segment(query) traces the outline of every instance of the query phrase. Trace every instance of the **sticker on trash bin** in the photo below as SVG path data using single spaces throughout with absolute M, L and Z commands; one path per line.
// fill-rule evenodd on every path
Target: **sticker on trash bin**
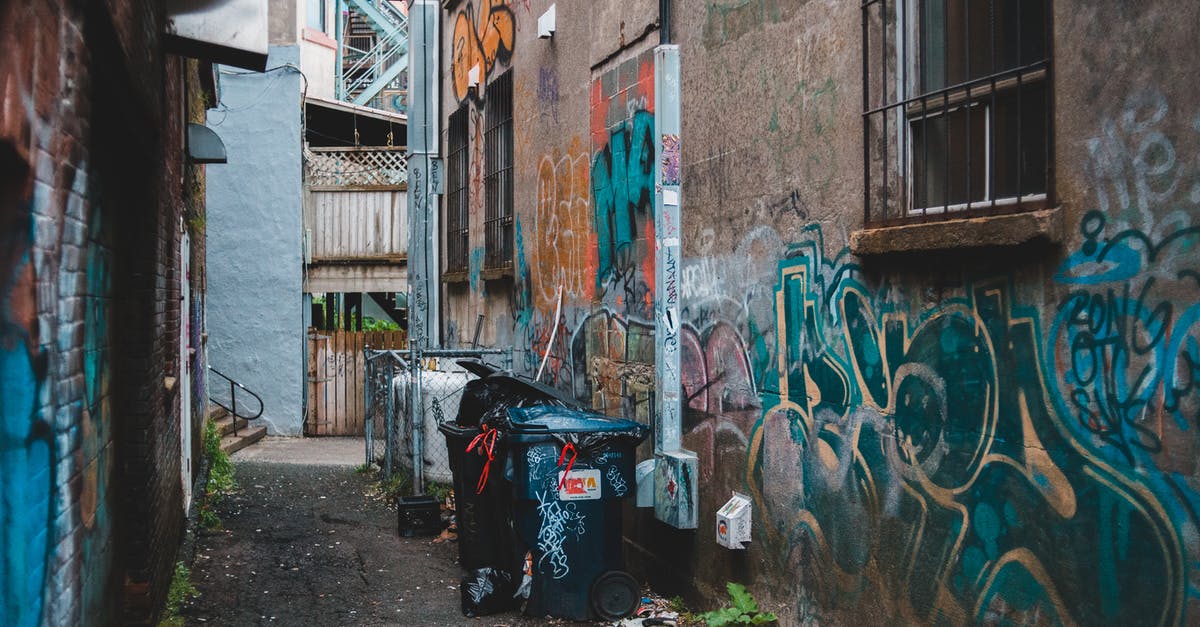
M 568 472 L 560 471 L 558 477 L 560 487 L 559 500 L 596 500 L 601 498 L 601 475 L 599 469 L 589 469 L 587 470 L 572 470 Z

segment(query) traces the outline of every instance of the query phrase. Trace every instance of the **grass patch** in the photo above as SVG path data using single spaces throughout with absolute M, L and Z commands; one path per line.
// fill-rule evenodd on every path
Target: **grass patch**
M 185 623 L 179 613 L 184 603 L 188 600 L 199 596 L 199 592 L 190 581 L 190 570 L 182 561 L 176 563 L 172 580 L 168 592 L 167 603 L 162 621 L 161 620 L 158 627 L 182 627 Z
M 222 523 L 215 511 L 216 505 L 226 496 L 236 490 L 237 484 L 232 463 L 227 453 L 221 450 L 219 428 L 213 420 L 206 421 L 202 439 L 204 452 L 209 462 L 209 474 L 204 491 L 200 497 L 198 505 L 198 518 L 203 527 L 209 529 L 221 529 Z

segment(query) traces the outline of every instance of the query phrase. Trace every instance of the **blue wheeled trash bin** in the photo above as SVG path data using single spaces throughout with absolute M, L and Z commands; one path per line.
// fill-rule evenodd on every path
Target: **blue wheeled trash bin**
M 437 427 L 444 436 L 453 479 L 460 565 L 468 571 L 486 567 L 510 569 L 522 556 L 515 554 L 510 530 L 512 491 L 509 483 L 503 476 L 507 458 L 505 437 L 492 426 L 506 423 L 506 409 L 536 404 L 564 406 L 573 402 L 552 388 L 516 377 L 487 364 L 472 360 L 459 360 L 458 364 L 479 377 L 468 382 L 464 390 L 455 421 L 442 423 Z
M 648 436 L 648 427 L 640 423 L 567 408 L 543 405 L 508 409 L 508 420 L 504 427 L 511 463 L 513 526 L 529 555 L 527 565 L 531 579 L 525 614 L 578 620 L 617 620 L 633 613 L 640 603 L 640 586 L 624 569 L 622 542 L 622 500 L 635 495 L 635 448 Z

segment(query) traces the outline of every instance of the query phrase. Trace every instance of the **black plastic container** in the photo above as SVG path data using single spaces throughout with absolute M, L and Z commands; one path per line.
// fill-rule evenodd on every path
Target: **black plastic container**
M 440 503 L 433 496 L 422 496 L 400 497 L 398 504 L 398 532 L 400 536 L 407 537 L 436 535 L 441 532 L 442 526 L 440 512 Z
M 648 427 L 639 423 L 561 407 L 537 406 L 507 410 L 509 419 L 505 425 L 512 470 L 514 528 L 522 544 L 532 552 L 533 578 L 526 614 L 538 616 L 548 615 L 573 620 L 619 620 L 636 610 L 640 597 L 638 583 L 625 572 L 622 547 L 622 499 L 635 495 L 635 449 L 648 435 Z
M 493 458 L 489 466 L 484 443 L 469 452 L 465 449 L 484 431 L 478 427 L 444 423 L 437 428 L 444 434 L 452 473 L 458 531 L 458 552 L 461 566 L 469 570 L 490 567 L 507 567 L 514 559 L 511 532 L 511 486 L 502 476 L 507 452 L 505 440 L 497 436 L 492 452 Z M 486 468 L 487 474 L 481 493 L 478 488 Z

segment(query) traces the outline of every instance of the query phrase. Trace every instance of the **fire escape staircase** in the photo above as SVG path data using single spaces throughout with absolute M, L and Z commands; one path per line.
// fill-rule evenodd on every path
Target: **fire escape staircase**
M 399 77 L 408 68 L 408 18 L 388 0 L 344 0 L 346 8 L 339 17 L 341 23 L 340 61 L 338 65 L 337 96 L 339 100 L 369 107 L 385 88 Z

